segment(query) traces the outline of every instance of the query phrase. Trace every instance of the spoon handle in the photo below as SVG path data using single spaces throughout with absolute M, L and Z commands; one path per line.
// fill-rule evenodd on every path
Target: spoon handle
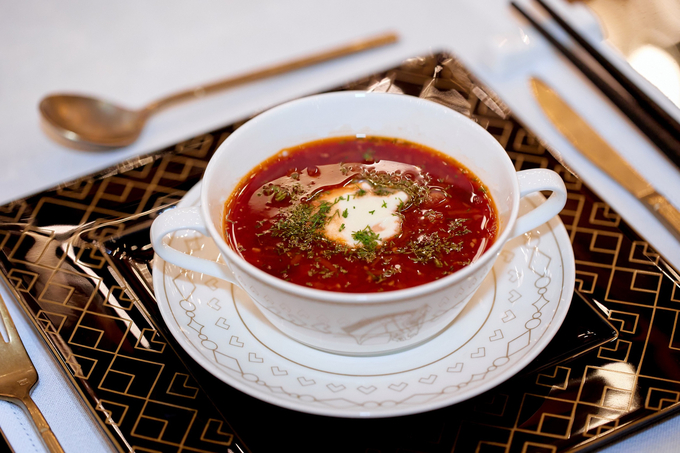
M 242 84 L 292 71 L 323 62 L 355 53 L 396 42 L 399 38 L 393 33 L 387 33 L 378 36 L 358 41 L 333 49 L 281 64 L 268 67 L 252 72 L 221 80 L 209 84 L 188 89 L 157 100 L 144 108 L 145 113 L 149 115 L 155 111 L 179 102 L 199 97 Z

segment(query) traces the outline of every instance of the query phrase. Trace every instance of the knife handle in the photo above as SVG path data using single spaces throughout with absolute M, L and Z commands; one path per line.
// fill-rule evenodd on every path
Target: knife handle
M 656 192 L 646 196 L 642 200 L 647 206 L 664 225 L 668 227 L 670 232 L 680 241 L 680 212 L 662 195 Z

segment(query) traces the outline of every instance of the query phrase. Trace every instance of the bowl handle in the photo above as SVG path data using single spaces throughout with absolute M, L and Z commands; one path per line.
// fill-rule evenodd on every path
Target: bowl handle
M 154 250 L 163 260 L 192 271 L 209 275 L 238 285 L 233 273 L 227 265 L 186 254 L 174 248 L 164 239 L 169 234 L 181 230 L 191 230 L 199 232 L 205 236 L 211 237 L 201 216 L 200 207 L 187 207 L 185 208 L 174 208 L 164 212 L 154 220 L 150 230 L 151 242 Z
M 566 204 L 567 192 L 565 185 L 562 179 L 556 172 L 546 169 L 530 169 L 517 172 L 518 183 L 520 190 L 520 197 L 524 197 L 532 193 L 542 191 L 550 191 L 552 192 L 548 199 L 533 210 L 518 217 L 509 238 L 516 237 L 532 230 L 545 223 L 560 213 Z

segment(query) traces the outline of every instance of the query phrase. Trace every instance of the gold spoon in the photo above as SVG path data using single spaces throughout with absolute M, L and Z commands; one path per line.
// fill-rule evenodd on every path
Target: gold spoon
M 104 147 L 121 147 L 129 145 L 137 139 L 149 117 L 160 110 L 178 102 L 197 98 L 227 88 L 280 74 L 383 45 L 396 42 L 398 37 L 392 33 L 388 33 L 296 60 L 176 93 L 157 100 L 139 110 L 130 110 L 100 99 L 76 94 L 56 94 L 45 97 L 40 103 L 39 108 L 42 116 L 58 136 L 75 145 L 83 144 Z

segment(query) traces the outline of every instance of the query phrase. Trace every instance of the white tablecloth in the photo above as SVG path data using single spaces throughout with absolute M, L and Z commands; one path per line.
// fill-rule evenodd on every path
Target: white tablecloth
M 242 2 L 219 0 L 188 2 L 165 0 L 117 0 L 113 2 L 24 0 L 0 5 L 0 169 L 0 204 L 25 196 L 226 124 L 286 100 L 322 90 L 430 51 L 449 50 L 457 55 L 518 114 L 520 120 L 542 136 L 583 180 L 605 199 L 670 262 L 680 270 L 680 245 L 648 212 L 630 196 L 578 154 L 548 123 L 529 92 L 528 77 L 537 74 L 572 101 L 592 125 L 670 200 L 680 208 L 680 174 L 567 63 L 546 44 L 535 31 L 512 12 L 506 0 L 462 1 L 361 1 L 265 0 Z M 42 131 L 36 105 L 45 94 L 60 91 L 93 93 L 134 108 L 169 92 L 301 56 L 389 30 L 398 32 L 402 40 L 396 45 L 239 88 L 166 111 L 152 118 L 137 144 L 110 152 L 88 152 L 65 148 L 49 140 Z M 0 288 L 41 377 L 33 396 L 67 452 L 111 450 L 111 446 L 99 430 L 9 292 Z M 660 453 L 677 450 L 680 420 L 673 418 L 609 447 L 605 451 L 655 450 Z M 0 401 L 0 426 L 18 452 L 44 451 L 29 421 L 17 407 Z M 585 7 L 552 1 L 574 19 L 588 35 L 600 40 L 598 22 Z M 649 92 L 678 117 L 678 109 L 642 80 Z M 616 52 L 603 43 L 603 50 L 616 56 Z

